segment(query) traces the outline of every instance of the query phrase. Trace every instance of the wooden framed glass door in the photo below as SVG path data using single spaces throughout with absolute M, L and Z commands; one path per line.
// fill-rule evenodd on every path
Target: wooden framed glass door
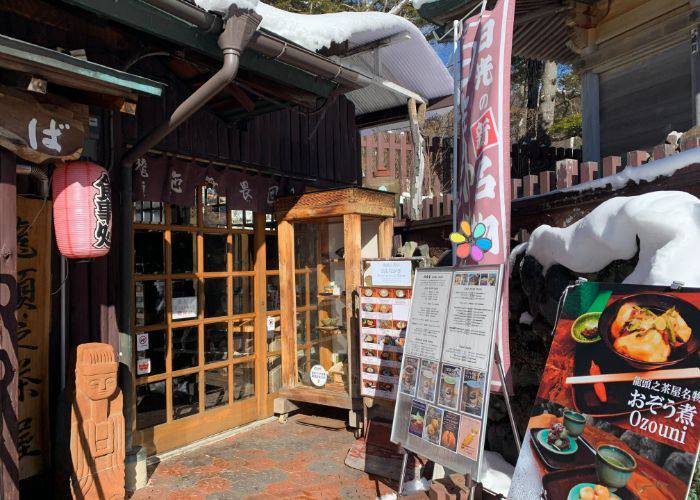
M 191 208 L 152 202 L 136 202 L 134 209 L 133 239 L 134 261 L 133 319 L 135 366 L 134 380 L 136 427 L 133 440 L 149 453 L 166 451 L 271 414 L 268 391 L 268 366 L 271 360 L 268 348 L 266 238 L 266 216 L 248 211 L 230 211 L 226 209 L 226 199 L 210 187 L 202 187 L 196 194 L 196 206 Z

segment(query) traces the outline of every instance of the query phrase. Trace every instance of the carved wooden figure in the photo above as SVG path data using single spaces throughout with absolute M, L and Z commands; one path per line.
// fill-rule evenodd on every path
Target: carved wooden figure
M 117 372 L 118 366 L 113 348 L 109 344 L 97 343 L 87 343 L 77 346 L 75 397 L 71 410 L 71 426 L 70 447 L 72 466 L 71 488 L 73 497 L 87 500 L 92 499 L 109 500 L 125 498 L 125 480 L 124 471 L 125 449 L 125 423 L 123 415 L 123 397 L 117 385 Z

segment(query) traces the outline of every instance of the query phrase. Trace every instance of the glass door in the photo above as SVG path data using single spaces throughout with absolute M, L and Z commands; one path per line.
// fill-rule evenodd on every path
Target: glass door
M 189 208 L 151 202 L 135 202 L 133 245 L 134 253 L 133 328 L 134 332 L 136 421 L 135 441 L 151 452 L 160 452 L 190 443 L 204 437 L 254 420 L 268 414 L 268 392 L 267 367 L 272 359 L 266 344 L 265 298 L 263 282 L 268 279 L 265 267 L 265 219 L 247 211 L 227 211 L 225 198 L 210 187 L 202 187 L 197 194 L 196 207 Z

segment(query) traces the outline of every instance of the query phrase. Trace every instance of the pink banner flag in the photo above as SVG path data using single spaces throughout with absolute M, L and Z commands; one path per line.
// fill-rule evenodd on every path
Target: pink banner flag
M 465 20 L 462 28 L 461 51 L 461 153 L 457 179 L 456 220 L 457 232 L 451 235 L 452 242 L 458 243 L 456 253 L 460 264 L 504 264 L 506 268 L 504 273 L 500 320 L 497 341 L 504 369 L 508 374 L 509 362 L 508 331 L 508 273 L 510 206 L 510 142 L 509 138 L 510 102 L 510 76 L 514 11 L 515 0 L 499 0 L 494 9 Z M 491 388 L 498 389 L 500 381 L 495 370 Z

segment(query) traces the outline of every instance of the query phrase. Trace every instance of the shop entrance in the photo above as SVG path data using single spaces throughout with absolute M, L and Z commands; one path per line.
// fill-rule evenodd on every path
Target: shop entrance
M 279 282 L 273 219 L 268 214 L 226 209 L 226 199 L 209 186 L 197 190 L 195 207 L 185 207 L 156 202 L 135 202 L 133 214 L 133 321 L 135 364 L 136 429 L 133 442 L 146 448 L 148 454 L 166 451 L 272 414 L 272 402 L 280 384 Z

